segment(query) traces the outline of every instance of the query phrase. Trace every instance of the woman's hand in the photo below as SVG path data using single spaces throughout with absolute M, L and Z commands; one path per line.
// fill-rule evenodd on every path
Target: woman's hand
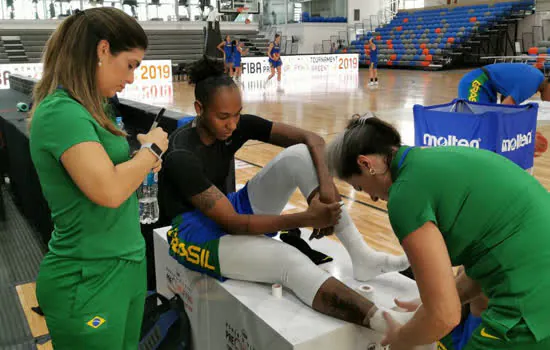
M 149 143 L 153 143 L 157 145 L 161 150 L 164 153 L 168 147 L 168 135 L 162 128 L 158 127 L 145 134 L 138 134 L 137 138 L 141 145 Z M 162 167 L 162 160 L 158 159 L 155 159 L 155 162 L 151 168 L 154 173 L 158 173 Z M 151 152 L 151 156 L 155 156 L 152 154 Z
M 315 228 L 324 228 L 336 225 L 340 219 L 341 209 L 342 203 L 336 202 L 329 204 L 325 204 L 320 201 L 318 197 L 314 197 L 311 201 L 308 208 L 307 212 L 310 216 L 310 224 Z
M 406 340 L 400 339 L 399 335 L 399 331 L 402 325 L 395 320 L 389 313 L 384 312 L 383 315 L 386 321 L 388 327 L 384 338 L 381 343 L 382 346 L 388 346 L 389 344 L 391 350 L 413 350 L 414 346 L 407 345 Z
M 164 153 L 168 147 L 168 135 L 162 128 L 158 127 L 145 134 L 137 134 L 137 138 L 140 144 L 153 143 L 157 145 Z
M 162 167 L 162 160 L 158 160 L 153 167 L 152 170 L 154 173 L 158 173 L 161 169 Z
M 409 301 L 401 301 L 397 299 L 394 299 L 396 306 L 395 308 L 392 308 L 397 311 L 401 311 L 398 309 L 402 309 L 406 312 L 414 312 L 419 308 L 422 303 L 421 299 L 419 298 Z

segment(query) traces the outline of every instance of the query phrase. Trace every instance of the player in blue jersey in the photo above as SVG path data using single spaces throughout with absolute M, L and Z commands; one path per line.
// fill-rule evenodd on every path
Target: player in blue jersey
M 461 80 L 458 87 L 458 98 L 473 102 L 488 103 L 497 103 L 499 93 L 501 96 L 501 104 L 518 105 L 540 92 L 541 101 L 550 101 L 550 87 L 549 80 L 545 78 L 542 72 L 536 67 L 522 63 L 498 63 L 485 66 L 474 70 L 466 74 Z M 547 140 L 539 131 L 536 138 L 535 145 L 536 150 L 545 149 L 543 144 L 547 144 Z
M 372 36 L 369 41 L 370 49 L 370 60 L 369 71 L 370 79 L 369 86 L 378 85 L 377 67 L 378 63 L 378 52 L 376 44 L 374 43 L 374 39 Z
M 234 76 L 235 80 L 240 80 L 240 79 L 242 72 L 241 61 L 241 57 L 242 55 L 246 55 L 248 53 L 248 49 L 244 47 L 244 43 L 240 41 L 234 39 L 233 44 L 233 60 Z
M 535 67 L 522 63 L 495 63 L 474 70 L 466 74 L 461 80 L 458 87 L 458 97 L 472 102 L 491 103 L 498 103 L 498 94 L 500 94 L 502 99 L 502 104 L 518 105 L 540 92 L 542 101 L 550 101 L 550 85 L 540 70 Z
M 282 62 L 280 56 L 280 42 L 281 38 L 279 34 L 276 34 L 273 42 L 270 43 L 268 48 L 268 52 L 267 52 L 271 69 L 271 72 L 267 80 L 268 82 L 275 74 L 277 71 L 277 80 L 280 84 L 281 78 L 281 70 Z
M 229 76 L 233 77 L 233 60 L 232 56 L 233 50 L 233 44 L 231 41 L 230 35 L 226 35 L 225 40 L 220 43 L 217 47 L 217 49 L 221 51 L 223 53 L 224 61 L 224 72 L 229 74 Z

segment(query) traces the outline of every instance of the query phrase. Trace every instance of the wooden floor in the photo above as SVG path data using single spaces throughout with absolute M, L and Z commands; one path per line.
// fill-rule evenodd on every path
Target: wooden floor
M 35 339 L 47 335 L 49 332 L 46 325 L 45 318 L 39 315 L 32 310 L 32 307 L 36 307 L 38 304 L 36 297 L 36 290 L 35 283 L 33 282 L 16 286 L 17 293 L 28 323 L 32 335 Z M 37 350 L 49 350 L 53 349 L 50 339 L 42 344 L 37 344 Z
M 413 109 L 414 104 L 431 105 L 450 102 L 456 97 L 458 81 L 466 71 L 462 70 L 439 72 L 396 70 L 379 70 L 380 85 L 374 88 L 368 86 L 368 70 L 360 70 L 358 77 L 348 76 L 325 79 L 283 77 L 282 92 L 273 83 L 264 88 L 257 82 L 243 82 L 243 113 L 255 114 L 277 122 L 282 122 L 316 132 L 328 141 L 344 128 L 350 116 L 355 113 L 375 112 L 379 117 L 392 123 L 399 129 L 405 143 L 414 145 Z M 382 202 L 373 203 L 366 194 L 356 192 L 348 185 L 338 181 L 337 186 L 356 224 L 368 243 L 379 249 L 399 255 L 402 251 L 391 229 L 386 211 L 386 205 Z M 253 176 L 279 152 L 280 148 L 258 142 L 248 142 L 237 154 L 237 158 L 246 163 L 240 163 L 237 173 L 237 182 L 243 184 Z M 193 101 L 193 88 L 184 82 L 174 83 L 174 98 L 170 107 L 194 116 Z M 535 176 L 550 190 L 550 151 L 535 160 Z M 306 209 L 306 203 L 297 192 L 292 199 L 289 212 Z M 550 125 L 538 127 L 550 139 Z

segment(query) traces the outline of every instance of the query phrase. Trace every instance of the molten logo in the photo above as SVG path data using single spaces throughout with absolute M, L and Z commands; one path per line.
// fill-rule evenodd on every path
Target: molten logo
M 526 146 L 532 143 L 532 132 L 528 132 L 527 134 L 517 134 L 515 138 L 502 140 L 501 151 L 504 152 L 511 152 Z
M 460 139 L 454 135 L 448 135 L 447 137 L 431 135 L 427 133 L 423 135 L 423 141 L 424 145 L 429 146 L 463 146 L 467 147 L 480 148 L 481 139 L 468 140 L 466 139 Z

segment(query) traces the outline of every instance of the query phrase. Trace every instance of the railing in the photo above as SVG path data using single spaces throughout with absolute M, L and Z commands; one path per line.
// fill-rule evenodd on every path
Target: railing
M 547 77 L 549 76 L 549 72 L 546 64 L 550 62 L 550 57 L 546 56 L 538 56 L 520 55 L 518 56 L 491 56 L 481 57 L 481 59 L 494 63 L 501 63 L 505 62 L 512 63 L 518 63 L 531 64 L 538 68 L 542 70 L 544 75 Z

